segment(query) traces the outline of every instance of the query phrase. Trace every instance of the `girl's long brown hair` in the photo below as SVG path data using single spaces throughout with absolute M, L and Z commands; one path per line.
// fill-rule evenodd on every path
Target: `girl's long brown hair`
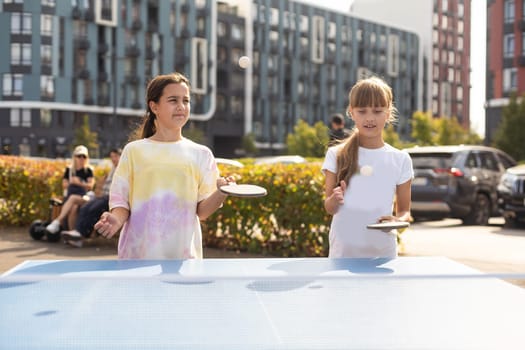
M 176 84 L 185 83 L 189 89 L 191 88 L 189 79 L 180 73 L 176 72 L 169 74 L 159 75 L 154 78 L 148 83 L 146 91 L 146 110 L 141 124 L 130 136 L 129 141 L 137 140 L 137 139 L 150 137 L 156 133 L 156 116 L 150 108 L 149 103 L 151 101 L 158 103 L 163 93 L 165 87 L 170 84 Z
M 388 108 L 390 112 L 390 116 L 387 122 L 393 122 L 396 118 L 396 110 L 393 104 L 393 95 L 392 90 L 389 85 L 381 79 L 376 77 L 372 77 L 365 79 L 359 80 L 352 88 L 349 93 L 349 104 L 347 108 L 347 113 L 351 108 L 368 107 L 384 107 Z M 350 137 L 345 140 L 337 155 L 337 170 L 336 179 L 337 177 L 336 187 L 342 180 L 349 184 L 351 177 L 359 171 L 358 166 L 359 132 L 355 127 Z

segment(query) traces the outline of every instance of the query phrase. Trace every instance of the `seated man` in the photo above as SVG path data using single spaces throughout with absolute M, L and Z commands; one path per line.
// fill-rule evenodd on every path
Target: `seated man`
M 120 149 L 112 149 L 109 155 L 113 165 L 111 170 L 105 179 L 102 191 L 102 195 L 91 200 L 82 205 L 79 210 L 74 230 L 64 231 L 61 232 L 62 237 L 66 243 L 76 247 L 82 247 L 84 238 L 88 238 L 93 230 L 93 226 L 99 219 L 102 213 L 109 210 L 108 204 L 109 200 L 109 194 L 112 178 L 119 161 L 121 153 Z

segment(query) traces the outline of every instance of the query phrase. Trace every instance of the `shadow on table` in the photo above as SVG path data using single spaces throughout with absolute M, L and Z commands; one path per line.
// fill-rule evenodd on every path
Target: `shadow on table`
M 393 259 L 387 258 L 365 259 L 331 259 L 327 260 L 311 259 L 294 259 L 290 261 L 280 262 L 272 265 L 267 269 L 271 270 L 282 271 L 286 273 L 286 279 L 281 278 L 272 280 L 271 277 L 261 280 L 252 282 L 246 286 L 248 289 L 260 292 L 276 292 L 296 289 L 304 287 L 315 281 L 317 276 L 331 272 L 340 271 L 347 271 L 353 274 L 389 274 L 394 273 L 392 269 L 380 266 Z M 311 288 L 319 288 L 319 286 L 311 286 Z

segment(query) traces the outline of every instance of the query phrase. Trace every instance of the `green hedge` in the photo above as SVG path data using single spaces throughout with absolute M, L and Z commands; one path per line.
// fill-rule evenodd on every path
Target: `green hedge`
M 281 256 L 326 256 L 328 251 L 328 235 L 330 219 L 323 206 L 324 178 L 320 169 L 320 163 L 309 163 L 289 165 L 278 164 L 266 165 L 249 165 L 239 169 L 221 166 L 221 175 L 235 174 L 238 183 L 251 183 L 265 187 L 269 193 L 265 198 L 246 198 L 228 197 L 221 209 L 203 223 L 204 242 L 206 246 Z

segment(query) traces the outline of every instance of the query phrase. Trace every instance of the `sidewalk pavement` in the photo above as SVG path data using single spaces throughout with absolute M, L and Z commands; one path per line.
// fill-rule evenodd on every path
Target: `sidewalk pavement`
M 116 239 L 106 239 L 102 237 L 98 237 L 86 240 L 82 248 L 75 248 L 62 242 L 52 243 L 48 242 L 44 239 L 40 241 L 33 240 L 30 236 L 28 227 L 0 227 L 0 275 L 26 260 L 62 260 L 73 259 L 82 260 L 117 259 L 117 243 Z M 204 248 L 204 258 L 260 258 L 265 256 L 255 254 L 243 253 L 232 251 L 225 251 L 218 249 Z

